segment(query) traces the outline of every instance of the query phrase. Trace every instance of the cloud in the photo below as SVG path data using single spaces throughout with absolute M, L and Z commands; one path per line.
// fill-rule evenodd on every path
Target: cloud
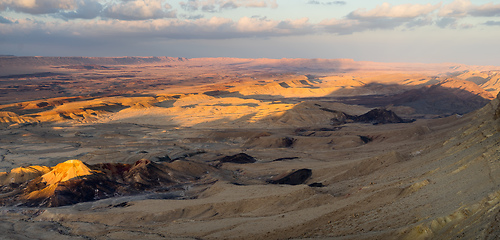
M 73 11 L 62 11 L 59 13 L 63 18 L 70 19 L 80 18 L 83 19 L 92 19 L 97 17 L 100 16 L 103 8 L 103 5 L 96 0 L 81 0 L 77 2 L 77 9 Z
M 189 0 L 186 2 L 181 2 L 179 3 L 182 9 L 183 9 L 190 12 L 198 10 L 199 6 L 199 4 L 198 0 Z
M 202 11 L 212 13 L 217 12 L 218 10 L 216 5 L 203 5 L 201 8 Z
M 124 2 L 114 4 L 107 7 L 103 10 L 103 16 L 110 18 L 124 20 L 140 20 L 153 19 L 168 18 L 172 18 L 176 17 L 176 11 L 169 11 L 163 6 L 161 0 L 129 0 Z
M 193 20 L 200 19 L 204 18 L 204 15 L 203 14 L 191 15 L 181 14 L 180 16 L 181 18 Z
M 485 24 L 483 25 L 492 26 L 500 26 L 500 21 L 488 21 L 482 24 Z
M 226 39 L 252 37 L 268 37 L 295 36 L 319 33 L 329 33 L 342 35 L 375 30 L 410 29 L 432 25 L 442 28 L 449 28 L 458 29 L 475 27 L 455 17 L 437 16 L 436 12 L 452 16 L 473 15 L 496 16 L 500 4 L 486 4 L 478 6 L 470 4 L 468 0 L 456 0 L 449 5 L 413 4 L 393 5 L 386 3 L 377 6 L 371 9 L 356 9 L 342 18 L 325 19 L 319 23 L 310 23 L 308 18 L 277 20 L 261 15 L 255 15 L 251 17 L 242 17 L 236 20 L 229 18 L 218 17 L 206 18 L 203 12 L 217 12 L 238 8 L 275 7 L 276 1 L 272 0 L 185 0 L 176 6 L 182 14 L 176 19 L 176 11 L 165 0 L 47 0 L 48 5 L 59 6 L 59 10 L 44 10 L 54 16 L 68 20 L 67 21 L 43 19 L 48 22 L 25 19 L 19 24 L 7 24 L 16 23 L 16 19 L 0 17 L 1 28 L 0 35 L 5 35 L 9 33 L 18 33 L 19 37 L 31 36 L 36 40 L 36 33 L 45 37 L 60 36 L 64 38 L 82 39 L 88 37 L 108 37 L 120 40 L 129 38 L 140 39 L 148 38 L 169 39 Z M 30 9 L 37 5 L 39 0 L 0 0 L 0 6 L 11 11 L 14 5 Z M 332 1 L 310 0 L 308 4 L 339 4 L 344 1 Z M 490 21 L 482 24 L 488 26 L 497 26 L 498 22 Z M 94 20 L 69 21 L 74 18 Z
M 85 19 L 93 19 L 99 17 L 103 17 L 124 20 L 139 20 L 165 18 L 171 18 L 176 17 L 176 11 L 168 11 L 173 7 L 163 0 L 120 0 L 116 1 L 92 0 L 0 0 L 0 11 L 5 11 L 7 10 L 32 14 L 53 14 L 53 16 L 60 17 L 66 19 L 74 19 L 78 18 Z
M 110 38 L 105 41 L 122 41 L 129 40 L 140 41 L 146 39 L 228 39 L 252 37 L 269 37 L 303 35 L 314 31 L 307 18 L 281 20 L 272 20 L 261 18 L 255 18 L 243 17 L 236 21 L 228 18 L 213 17 L 209 19 L 204 18 L 192 20 L 188 19 L 161 19 L 134 21 L 124 21 L 113 19 L 105 19 L 90 21 L 77 21 L 51 22 L 47 23 L 26 19 L 22 23 L 22 28 L 17 28 L 9 24 L 4 27 L 0 28 L 0 35 L 7 35 L 11 38 L 27 39 L 32 37 L 58 39 L 95 39 L 103 39 Z
M 339 19 L 331 18 L 333 19 L 324 20 L 319 23 L 319 25 L 323 27 L 323 29 L 327 32 L 339 34 L 343 35 L 347 34 L 351 34 L 355 32 L 361 31 L 360 28 L 361 28 L 360 23 L 358 20 L 345 19 Z
M 276 27 L 278 23 L 275 21 L 264 19 L 254 18 L 244 17 L 239 19 L 235 26 L 236 26 L 236 29 L 240 32 L 267 32 L 272 31 Z
M 0 10 L 4 11 L 5 10 L 11 10 L 11 11 L 27 13 L 32 14 L 43 14 L 56 13 L 62 10 L 72 10 L 76 9 L 77 5 L 76 0 L 0 0 Z
M 388 3 L 384 3 L 381 5 L 379 5 L 375 8 L 371 10 L 361 9 L 356 10 L 352 12 L 348 15 L 348 18 L 356 19 L 367 18 L 413 18 L 429 14 L 439 8 L 441 4 L 434 5 L 430 4 L 424 4 L 426 5 L 418 4 L 405 4 L 393 6 Z
M 322 2 L 315 0 L 311 0 L 307 2 L 307 4 L 320 5 L 320 4 L 325 5 L 344 5 L 347 3 L 344 1 L 336 1 Z
M 474 8 L 470 10 L 470 15 L 478 17 L 491 17 L 500 16 L 500 4 L 499 4 L 488 3 L 483 5 L 475 7 Z
M 220 5 L 220 9 L 235 9 L 239 7 L 240 6 L 236 5 L 237 4 L 231 1 L 224 3 L 221 7 Z
M 472 7 L 472 3 L 468 0 L 454 0 L 452 3 L 445 5 L 441 8 L 439 12 L 439 16 L 446 17 L 462 17 L 466 16 L 468 12 L 471 8 Z
M 9 24 L 14 23 L 14 22 L 4 17 L 0 16 L 0 24 Z
M 457 26 L 457 19 L 455 18 L 448 17 L 444 17 L 437 21 L 436 20 L 436 25 L 441 28 L 448 28 L 446 27 L 456 28 Z
M 425 16 L 427 17 L 421 17 L 413 19 L 409 21 L 404 25 L 408 28 L 410 28 L 421 27 L 431 25 L 434 23 L 434 19 L 430 16 Z
M 460 23 L 459 28 L 464 29 L 468 29 L 476 27 L 472 24 L 468 24 L 464 23 L 462 24 L 461 25 Z
M 475 28 L 475 25 L 468 23 L 459 23 L 457 18 L 462 18 L 467 16 L 480 17 L 491 17 L 500 16 L 500 4 L 489 3 L 481 5 L 473 5 L 470 0 L 456 0 L 451 3 L 446 5 L 438 4 L 434 5 L 430 4 L 409 4 L 393 5 L 386 3 L 379 5 L 372 9 L 358 9 L 350 13 L 342 19 L 332 18 L 334 19 L 325 19 L 318 24 L 324 31 L 336 34 L 349 34 L 366 31 L 382 29 L 386 29 L 407 28 L 412 29 L 416 27 L 428 26 L 434 24 L 440 28 L 463 29 Z M 489 26 L 496 26 L 496 22 L 490 21 L 483 24 Z M 320 2 L 316 0 L 310 0 L 310 4 L 319 4 Z
M 323 29 L 325 31 L 331 33 L 342 35 L 351 34 L 357 32 L 362 32 L 372 30 L 381 30 L 394 29 L 405 24 L 411 23 L 413 21 L 408 21 L 404 19 L 378 18 L 376 18 L 369 21 L 356 19 L 330 19 L 321 21 L 319 24 Z
M 200 9 L 205 12 L 219 12 L 223 10 L 227 10 L 234 9 L 242 7 L 247 8 L 275 8 L 278 6 L 276 0 L 187 0 L 189 1 L 179 2 L 181 8 L 187 11 L 192 12 L 196 11 Z
M 338 34 L 349 34 L 371 30 L 384 29 L 394 29 L 401 26 L 408 28 L 420 27 L 433 24 L 433 20 L 430 14 L 440 8 L 441 4 L 434 5 L 428 4 L 408 4 L 396 5 L 394 6 L 388 3 L 384 3 L 370 10 L 362 9 L 358 9 L 349 13 L 344 19 L 335 19 L 337 18 L 323 20 L 319 24 L 326 32 Z
M 311 25 L 309 23 L 309 19 L 305 17 L 304 18 L 292 20 L 293 19 L 289 19 L 282 21 L 281 20 L 277 26 L 277 28 L 282 29 L 309 29 Z
M 333 1 L 331 2 L 326 2 L 323 4 L 330 5 L 344 5 L 347 3 L 344 1 Z
M 444 17 L 451 17 L 460 18 L 468 16 L 468 15 L 476 17 L 489 17 L 500 16 L 500 4 L 487 3 L 482 5 L 473 5 L 470 0 L 454 0 L 452 3 L 445 5 L 441 8 L 439 12 L 439 16 Z

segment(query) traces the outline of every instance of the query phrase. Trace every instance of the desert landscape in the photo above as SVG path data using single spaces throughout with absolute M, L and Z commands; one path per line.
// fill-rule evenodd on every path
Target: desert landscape
M 264 59 L 224 58 L 120 57 L 28 57 L 0 56 L 0 238 L 9 239 L 499 239 L 500 233 L 500 67 L 457 64 L 391 63 L 356 61 L 349 59 Z

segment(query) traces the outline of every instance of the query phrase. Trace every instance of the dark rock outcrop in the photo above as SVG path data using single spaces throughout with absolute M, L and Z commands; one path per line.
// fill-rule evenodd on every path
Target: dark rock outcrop
M 70 180 L 57 184 L 53 194 L 37 198 L 22 200 L 24 206 L 37 207 L 55 207 L 75 204 L 77 203 L 97 200 L 112 197 L 116 193 L 120 186 L 120 184 L 114 181 L 110 181 L 107 177 L 101 174 L 96 174 Z M 28 188 L 24 191 L 28 194 L 32 191 L 43 189 L 44 185 L 38 186 L 41 188 L 35 189 L 30 189 Z
M 296 185 L 303 184 L 308 179 L 312 176 L 312 170 L 310 169 L 300 169 L 283 176 L 278 176 L 274 179 L 269 180 L 266 182 L 273 184 L 281 184 Z
M 325 187 L 325 185 L 324 184 L 319 182 L 314 182 L 316 183 L 312 183 L 307 186 L 311 187 Z
M 281 144 L 280 142 L 279 147 L 282 147 L 287 148 L 292 147 L 292 146 L 296 140 L 296 139 L 289 137 L 285 137 L 281 138 Z
M 278 158 L 273 160 L 273 162 L 281 161 L 290 160 L 298 159 L 300 157 L 285 157 L 281 158 Z
M 366 136 L 358 135 L 360 138 L 365 144 L 370 142 L 374 140 L 370 137 Z
M 256 161 L 256 159 L 249 155 L 245 153 L 240 153 L 238 154 L 224 157 L 219 160 L 221 164 L 222 163 L 235 163 L 240 164 L 255 163 Z
M 356 122 L 368 123 L 377 124 L 400 123 L 405 123 L 412 122 L 412 120 L 405 120 L 396 115 L 393 111 L 384 109 L 373 109 L 368 112 L 362 115 L 356 116 L 350 116 L 350 119 Z
M 352 123 L 356 122 L 365 123 L 371 123 L 375 125 L 377 124 L 400 123 L 407 123 L 415 121 L 413 120 L 407 120 L 403 119 L 396 115 L 393 111 L 384 109 L 377 108 L 373 109 L 366 113 L 358 116 L 354 115 L 349 115 L 345 113 L 338 114 L 338 117 L 332 118 L 330 120 L 330 124 L 335 126 L 347 123 Z M 333 109 L 329 111 L 334 111 Z M 335 130 L 337 129 L 332 129 Z
M 159 162 L 172 162 L 172 159 L 167 155 L 163 155 L 165 156 L 159 156 L 155 158 L 157 158 Z

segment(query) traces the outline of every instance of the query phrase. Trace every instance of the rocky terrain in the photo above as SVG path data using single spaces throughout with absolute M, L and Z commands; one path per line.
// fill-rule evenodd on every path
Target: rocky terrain
M 495 239 L 500 235 L 499 148 L 500 113 L 496 67 L 445 64 L 396 64 L 314 59 L 192 59 L 159 57 L 83 58 L 0 57 L 0 228 L 5 238 L 18 239 L 313 239 Z

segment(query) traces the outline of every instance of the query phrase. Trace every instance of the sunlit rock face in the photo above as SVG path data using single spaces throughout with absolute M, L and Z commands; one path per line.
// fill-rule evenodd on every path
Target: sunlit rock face
M 1 172 L 0 175 L 0 186 L 4 186 L 12 184 L 19 184 L 35 178 L 41 176 L 46 173 L 47 173 L 52 170 L 51 169 L 50 167 L 42 166 L 31 166 L 27 167 L 21 167 L 12 169 L 10 172 Z
M 81 177 L 94 174 L 96 172 L 92 170 L 86 165 L 82 162 L 78 160 L 68 160 L 68 161 L 61 163 L 57 165 L 49 172 L 41 176 L 42 182 L 49 186 L 59 183 L 67 181 L 74 178 Z
M 70 160 L 59 164 L 52 168 L 35 166 L 27 168 L 14 169 L 10 172 L 0 174 L 4 182 L 9 182 L 8 176 L 12 178 L 13 184 L 2 186 L 2 192 L 6 193 L 0 198 L 0 202 L 4 205 L 16 205 L 33 206 L 54 207 L 101 199 L 121 195 L 140 193 L 147 190 L 164 189 L 176 184 L 187 184 L 199 179 L 213 168 L 209 166 L 191 163 L 175 163 L 158 164 L 144 159 L 133 164 L 107 163 L 92 165 L 88 165 L 78 160 Z M 179 165 L 197 165 L 204 170 L 195 172 L 191 171 L 184 172 L 173 169 L 167 165 L 172 165 L 177 168 L 183 168 Z M 25 172 L 24 176 L 18 172 Z

